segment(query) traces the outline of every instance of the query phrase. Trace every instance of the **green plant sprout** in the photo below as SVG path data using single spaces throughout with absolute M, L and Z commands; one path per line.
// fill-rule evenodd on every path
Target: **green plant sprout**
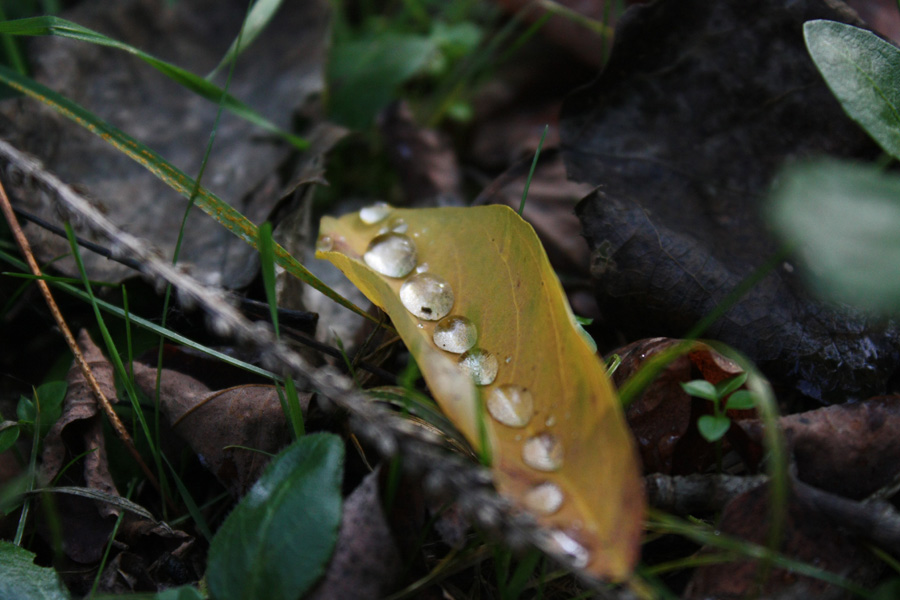
M 745 372 L 722 381 L 715 385 L 705 380 L 695 380 L 680 384 L 684 391 L 691 396 L 708 400 L 713 403 L 714 415 L 704 415 L 699 418 L 697 424 L 700 434 L 708 441 L 720 444 L 721 440 L 730 428 L 731 420 L 726 414 L 726 410 L 744 410 L 754 408 L 755 402 L 752 392 L 745 390 L 738 390 L 746 381 L 749 374 Z

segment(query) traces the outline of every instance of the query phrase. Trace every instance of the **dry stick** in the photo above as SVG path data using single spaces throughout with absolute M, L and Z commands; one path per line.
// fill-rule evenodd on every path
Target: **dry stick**
M 98 402 L 106 414 L 117 434 L 139 465 L 150 483 L 159 491 L 159 483 L 136 449 L 130 435 L 102 391 L 89 365 L 85 359 L 73 335 L 53 298 L 48 285 L 42 278 L 42 273 L 33 255 L 30 245 L 21 228 L 11 206 L 2 182 L 0 182 L 0 207 L 18 245 L 36 280 L 38 286 L 65 340 Z M 171 504 L 170 500 L 166 497 L 167 503 Z

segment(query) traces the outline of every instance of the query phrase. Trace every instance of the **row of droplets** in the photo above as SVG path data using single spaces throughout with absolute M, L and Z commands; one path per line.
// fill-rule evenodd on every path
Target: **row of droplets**
M 390 218 L 393 208 L 384 202 L 360 209 L 359 218 L 366 225 L 385 223 L 370 242 L 363 256 L 364 262 L 375 271 L 390 278 L 408 278 L 401 286 L 399 294 L 401 302 L 408 311 L 421 320 L 437 322 L 433 331 L 433 343 L 446 352 L 460 355 L 457 364 L 479 387 L 493 384 L 500 370 L 496 355 L 477 346 L 479 330 L 471 320 L 463 316 L 451 314 L 455 299 L 451 286 L 444 278 L 429 272 L 428 263 L 419 263 L 415 242 L 407 235 L 408 225 L 401 217 Z M 524 428 L 530 423 L 535 413 L 533 395 L 527 388 L 513 384 L 502 384 L 489 390 L 486 403 L 489 414 L 498 422 L 512 428 Z M 556 436 L 547 431 L 528 438 L 522 445 L 522 461 L 536 471 L 551 472 L 559 470 L 564 462 L 563 447 Z M 565 499 L 563 490 L 553 481 L 544 481 L 533 486 L 524 496 L 524 503 L 533 512 L 548 516 L 560 511 Z M 553 530 L 548 541 L 556 550 L 568 555 L 576 566 L 585 567 L 590 559 L 588 551 L 565 532 Z M 333 250 L 333 240 L 325 235 L 317 244 L 318 250 L 327 251 Z M 417 327 L 425 329 L 420 322 Z
M 391 278 L 406 278 L 399 291 L 400 300 L 409 313 L 422 320 L 436 322 L 433 332 L 433 341 L 438 348 L 449 353 L 459 354 L 458 365 L 479 386 L 493 385 L 499 370 L 497 356 L 478 346 L 478 328 L 469 318 L 451 313 L 455 300 L 450 283 L 438 275 L 429 272 L 427 263 L 419 264 L 416 243 L 406 232 L 409 228 L 402 218 L 390 218 L 393 208 L 383 202 L 361 209 L 358 216 L 365 225 L 385 224 L 370 242 L 363 256 L 364 263 L 377 272 Z M 525 428 L 531 421 L 535 413 L 533 394 L 526 388 L 512 383 L 492 387 L 487 396 L 487 409 L 492 418 L 503 425 L 514 428 Z M 559 470 L 563 463 L 563 447 L 556 436 L 547 431 L 528 438 L 522 445 L 522 461 L 536 471 L 551 472 Z M 531 510 L 539 514 L 550 515 L 560 510 L 564 501 L 564 493 L 558 485 L 549 480 L 533 486 L 525 495 L 524 501 Z

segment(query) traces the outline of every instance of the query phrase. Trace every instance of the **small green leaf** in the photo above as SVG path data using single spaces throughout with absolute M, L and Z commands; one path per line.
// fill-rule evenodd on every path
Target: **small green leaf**
M 58 575 L 52 568 L 38 566 L 34 564 L 35 554 L 7 541 L 0 540 L 0 588 L 0 598 L 5 599 L 54 600 L 61 600 L 68 599 L 69 595 Z
M 748 377 L 748 373 L 745 372 L 730 378 L 719 382 L 715 387 L 718 398 L 723 398 L 739 388 L 745 383 Z
M 719 397 L 713 384 L 705 380 L 696 380 L 680 384 L 684 391 L 691 396 L 706 399 L 712 401 L 716 401 Z
M 747 390 L 737 390 L 728 399 L 726 403 L 726 410 L 748 410 L 754 408 L 756 404 L 755 397 L 753 393 Z
M 17 422 L 13 421 L 4 421 L 0 423 L 0 454 L 8 449 L 17 441 L 20 432 L 20 428 Z
M 209 553 L 207 577 L 211 594 L 218 600 L 266 598 L 272 600 L 294 600 L 302 596 L 321 576 L 333 550 L 341 517 L 341 485 L 344 448 L 339 438 L 330 434 L 312 434 L 299 439 L 273 459 L 262 476 L 223 523 L 212 542 Z
M 730 427 L 731 423 L 730 419 L 726 416 L 703 415 L 698 420 L 698 429 L 701 435 L 709 442 L 715 442 L 721 439 L 726 433 Z
M 793 245 L 810 283 L 815 290 L 831 299 L 858 305 L 864 308 L 892 312 L 900 310 L 900 278 L 898 274 L 900 253 L 900 178 L 880 172 L 873 167 L 829 160 L 796 164 L 782 172 L 768 206 L 769 217 L 776 231 L 784 241 Z
M 900 88 L 897 84 L 900 79 L 900 49 L 867 30 L 832 21 L 817 20 L 808 22 L 804 26 L 804 34 L 808 50 L 818 69 L 848 115 L 857 122 L 881 145 L 884 150 L 896 158 L 900 158 Z

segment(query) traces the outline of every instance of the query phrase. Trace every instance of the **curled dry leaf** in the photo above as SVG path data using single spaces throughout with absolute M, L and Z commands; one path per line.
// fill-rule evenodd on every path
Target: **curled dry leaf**
M 862 499 L 894 481 L 900 472 L 900 396 L 875 397 L 862 403 L 833 406 L 782 417 L 780 422 L 797 467 L 797 477 L 802 481 L 816 487 L 848 498 Z M 751 439 L 761 443 L 764 432 L 762 422 L 754 420 L 740 423 Z
M 290 434 L 276 389 L 271 385 L 243 385 L 220 390 L 212 390 L 191 376 L 164 368 L 161 382 L 160 399 L 163 412 L 176 433 L 188 442 L 204 464 L 235 497 L 241 497 L 256 481 L 269 460 L 267 453 L 276 453 L 290 441 Z M 147 394 L 154 395 L 157 369 L 135 362 L 135 381 Z M 305 411 L 311 395 L 300 393 L 301 408 Z
M 627 407 L 626 416 L 638 443 L 645 473 L 686 474 L 700 472 L 714 460 L 714 446 L 701 437 L 696 426 L 699 416 L 713 413 L 711 401 L 689 397 L 679 384 L 701 378 L 714 384 L 742 373 L 740 366 L 702 342 L 696 342 L 691 351 L 671 362 L 637 399 Z M 648 358 L 677 344 L 683 340 L 668 338 L 651 338 L 637 341 L 613 352 L 623 359 L 613 376 L 614 383 L 619 387 L 639 370 Z M 727 415 L 735 421 L 755 416 L 755 410 L 728 410 Z M 728 441 L 735 442 L 735 436 L 743 436 L 742 432 L 732 427 L 726 435 Z
M 73 365 L 66 377 L 68 387 L 61 416 L 51 428 L 44 439 L 40 477 L 47 483 L 53 481 L 65 464 L 79 454 L 84 453 L 80 468 L 68 469 L 61 483 L 67 485 L 84 486 L 117 496 L 118 492 L 109 470 L 100 409 L 87 381 L 78 365 Z M 55 499 L 60 516 L 66 554 L 76 562 L 89 563 L 100 559 L 113 525 L 113 517 L 120 513 L 113 505 L 73 496 L 63 496 Z M 114 379 L 113 367 L 92 340 L 86 330 L 80 330 L 78 343 L 103 392 L 112 403 L 117 401 Z
M 532 228 L 506 206 L 401 210 L 380 206 L 336 219 L 325 217 L 321 224 L 318 256 L 332 261 L 375 303 L 385 310 L 416 360 L 431 391 L 444 411 L 475 448 L 491 457 L 495 482 L 501 493 L 552 531 L 548 545 L 593 576 L 620 579 L 627 577 L 636 559 L 644 503 L 633 444 L 602 364 L 579 333 L 561 287 Z M 469 364 L 473 378 L 462 370 L 460 362 Z

